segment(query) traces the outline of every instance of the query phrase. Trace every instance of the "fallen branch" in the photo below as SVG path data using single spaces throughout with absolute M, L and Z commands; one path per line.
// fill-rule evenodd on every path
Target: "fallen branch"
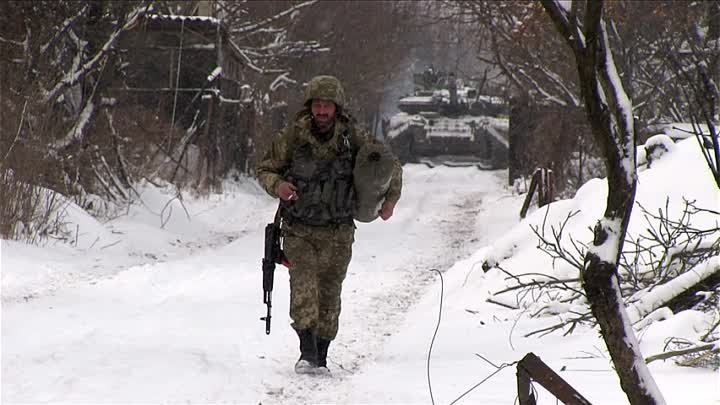
M 720 256 L 716 256 L 708 260 L 699 264 L 689 271 L 673 279 L 649 292 L 637 301 L 627 307 L 627 312 L 630 322 L 634 324 L 658 308 L 664 306 L 671 300 L 712 275 L 720 270 Z
M 496 292 L 492 295 L 497 295 L 516 290 L 525 288 L 538 287 L 546 287 L 554 285 L 561 285 L 567 289 L 575 292 L 579 291 L 567 285 L 567 283 L 576 283 L 580 281 L 579 278 L 559 279 L 550 276 L 542 275 L 550 279 L 551 280 L 545 281 L 537 280 L 533 279 L 531 282 L 523 283 L 514 286 L 508 287 L 502 290 Z
M 646 364 L 656 360 L 663 360 L 674 357 L 690 354 L 706 351 L 710 351 L 716 353 L 720 353 L 720 340 L 716 340 L 716 341 L 706 344 L 692 347 L 684 349 L 666 352 L 647 357 L 645 360 Z
M 545 334 L 550 333 L 563 328 L 567 325 L 571 325 L 570 329 L 564 333 L 566 335 L 572 332 L 578 323 L 592 319 L 592 314 L 588 312 L 577 317 L 552 325 L 548 327 L 533 331 L 524 335 L 524 337 L 529 337 L 541 333 Z
M 489 298 L 485 301 L 494 304 L 510 309 L 514 310 L 518 310 L 520 308 L 509 304 L 503 303 L 499 301 L 497 301 L 491 298 Z

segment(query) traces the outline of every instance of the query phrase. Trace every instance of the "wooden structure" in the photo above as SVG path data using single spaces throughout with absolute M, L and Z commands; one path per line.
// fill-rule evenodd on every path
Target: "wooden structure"
M 537 192 L 537 199 L 538 207 L 544 206 L 554 201 L 553 171 L 545 168 L 537 168 L 534 173 L 520 213 L 520 218 L 525 218 L 531 202 L 536 192 Z
M 568 184 L 582 184 L 586 179 L 582 178 L 583 169 L 590 157 L 597 153 L 584 109 L 580 107 L 550 105 L 536 102 L 527 96 L 512 98 L 511 103 L 508 134 L 509 149 L 508 166 L 509 170 L 508 183 L 511 187 L 516 180 L 530 176 L 538 166 L 552 169 L 555 175 L 557 192 L 562 192 Z
M 591 403 L 586 399 L 563 379 L 542 361 L 539 357 L 532 353 L 528 353 L 517 365 L 517 380 L 519 405 L 535 405 L 537 402 L 531 385 L 531 381 L 536 381 L 566 405 L 591 405 Z
M 161 173 L 171 181 L 177 180 L 177 176 L 188 179 L 192 178 L 203 186 L 217 185 L 219 179 L 232 169 L 247 173 L 252 150 L 255 122 L 255 113 L 249 95 L 250 88 L 245 83 L 242 53 L 230 39 L 227 30 L 220 21 L 212 17 L 164 15 L 148 14 L 139 19 L 135 26 L 120 39 L 118 49 L 125 66 L 121 74 L 116 77 L 113 93 L 119 104 L 135 104 L 154 113 L 167 129 L 167 142 L 157 146 L 170 158 L 172 168 L 162 168 Z

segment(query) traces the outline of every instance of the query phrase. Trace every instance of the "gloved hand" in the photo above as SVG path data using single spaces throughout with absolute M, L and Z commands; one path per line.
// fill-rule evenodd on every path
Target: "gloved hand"
M 386 221 L 393 215 L 394 211 L 395 204 L 390 202 L 386 200 L 387 201 L 384 201 L 379 212 L 380 217 L 385 221 Z
M 283 201 L 287 201 L 298 200 L 297 189 L 292 183 L 286 181 L 282 181 L 278 183 L 276 193 Z

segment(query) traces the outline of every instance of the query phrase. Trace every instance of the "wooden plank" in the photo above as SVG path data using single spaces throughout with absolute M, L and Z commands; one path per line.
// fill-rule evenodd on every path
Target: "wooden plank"
M 534 395 L 532 390 L 531 381 L 530 377 L 526 371 L 518 365 L 517 373 L 517 377 L 518 395 L 519 405 L 536 405 L 536 399 Z
M 539 357 L 532 353 L 528 353 L 518 364 L 518 379 L 520 379 L 521 374 L 525 373 L 533 380 L 537 382 L 554 395 L 566 405 L 591 405 L 591 403 L 565 381 L 539 358 Z M 520 381 L 518 381 L 519 390 L 517 395 L 521 395 L 520 386 Z
M 540 168 L 535 171 L 539 176 L 538 183 L 537 181 L 538 187 L 538 199 L 537 197 L 538 208 L 540 208 L 546 204 L 546 168 Z
M 533 194 L 534 194 L 538 184 L 539 172 L 540 171 L 536 170 L 532 177 L 530 186 L 526 196 L 526 198 L 521 209 L 520 216 L 521 218 L 525 218 L 527 211 L 532 200 Z
M 547 175 L 547 195 L 546 204 L 548 204 L 554 201 L 555 197 L 554 188 L 554 181 L 553 170 L 549 169 L 548 168 Z

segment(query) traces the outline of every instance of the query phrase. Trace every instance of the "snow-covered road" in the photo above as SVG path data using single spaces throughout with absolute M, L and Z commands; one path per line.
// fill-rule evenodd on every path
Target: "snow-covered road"
M 106 240 L 82 248 L 32 249 L 4 243 L 2 254 L 3 288 L 2 329 L 2 402 L 105 403 L 180 403 L 302 403 L 352 401 L 352 379 L 371 360 L 382 354 L 384 342 L 399 330 L 408 308 L 419 300 L 435 277 L 430 268 L 446 269 L 459 259 L 466 257 L 517 220 L 517 199 L 497 210 L 507 196 L 503 186 L 507 172 L 486 172 L 471 168 L 430 168 L 406 165 L 404 194 L 391 221 L 358 225 L 354 255 L 344 287 L 340 332 L 330 351 L 331 379 L 296 376 L 291 369 L 297 356 L 297 339 L 289 325 L 287 271 L 280 266 L 276 272 L 272 335 L 266 336 L 259 318 L 263 313 L 260 264 L 263 226 L 274 214 L 274 202 L 250 184 L 220 199 L 186 201 L 187 221 L 180 214 L 163 229 L 159 229 L 157 219 L 135 206 L 134 214 L 97 227 Z M 113 237 L 122 243 L 105 248 Z M 162 207 L 161 197 L 154 195 L 155 204 Z M 34 276 L 23 277 L 23 267 Z M 43 281 L 54 280 L 52 290 Z M 417 336 L 418 340 L 429 341 L 430 336 Z M 144 207 L 152 211 L 150 201 Z
M 567 337 L 560 331 L 539 337 L 536 332 L 568 319 L 564 311 L 530 317 L 553 296 L 500 294 L 518 274 L 544 274 L 552 278 L 575 275 L 569 264 L 555 261 L 540 250 L 532 227 L 557 226 L 570 216 L 565 245 L 592 239 L 592 226 L 604 210 L 607 186 L 601 178 L 588 181 L 572 199 L 557 201 L 540 210 L 533 209 L 524 221 L 517 221 L 523 196 L 512 196 L 504 186 L 507 172 L 486 172 L 471 168 L 406 166 L 404 194 L 391 221 L 359 224 L 352 263 L 344 287 L 340 332 L 330 351 L 331 379 L 295 375 L 291 369 L 298 355 L 297 339 L 289 325 L 287 271 L 279 267 L 276 275 L 272 335 L 264 334 L 260 262 L 262 250 L 261 231 L 274 214 L 275 204 L 251 179 L 227 184 L 223 195 L 182 199 L 149 186 L 141 187 L 143 199 L 113 220 L 101 225 L 76 206 L 68 209 L 70 243 L 35 247 L 8 241 L 0 243 L 0 271 L 2 275 L 2 403 L 240 403 L 244 404 L 363 403 L 401 404 L 454 403 L 511 404 L 517 397 L 517 384 L 513 365 L 528 353 L 535 353 L 593 404 L 628 404 L 599 333 L 593 324 L 577 325 Z M 693 138 L 676 145 L 672 153 L 640 172 L 636 201 L 648 210 L 668 209 L 668 219 L 682 215 L 683 200 L 696 201 L 699 207 L 717 209 L 720 197 Z M 709 367 L 683 367 L 670 360 L 653 362 L 648 366 L 669 405 L 717 404 L 720 373 Z M 664 310 L 661 318 L 635 327 L 643 355 L 663 353 L 670 338 L 696 342 L 718 322 L 714 314 L 694 309 L 672 314 Z M 717 227 L 717 215 L 693 215 L 692 225 L 698 229 Z M 649 226 L 640 209 L 630 222 L 629 232 L 635 236 Z M 536 385 L 540 405 L 556 403 L 556 398 Z M 508 300 L 516 311 L 486 301 L 490 297 Z M 483 273 L 480 265 L 487 259 L 503 267 Z M 444 270 L 443 306 L 440 281 L 431 268 Z M 436 340 L 430 357 L 427 350 L 434 335 Z M 443 320 L 434 334 L 440 313 Z M 493 365 L 512 365 L 499 370 Z

